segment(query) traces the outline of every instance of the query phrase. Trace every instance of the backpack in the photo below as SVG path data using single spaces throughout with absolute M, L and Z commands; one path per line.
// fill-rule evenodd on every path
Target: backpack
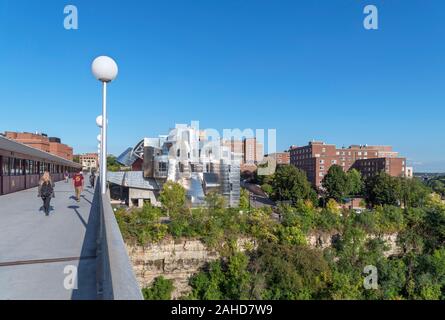
M 41 196 L 45 197 L 49 197 L 51 196 L 53 192 L 53 187 L 52 189 L 51 183 L 43 183 L 41 187 Z

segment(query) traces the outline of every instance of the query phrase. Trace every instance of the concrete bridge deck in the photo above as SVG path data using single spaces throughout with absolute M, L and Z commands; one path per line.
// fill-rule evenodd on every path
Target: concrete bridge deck
M 49 216 L 45 216 L 42 208 L 42 201 L 37 196 L 37 188 L 31 189 L 7 195 L 0 197 L 0 299 L 56 299 L 60 300 L 71 299 L 97 299 L 96 279 L 97 265 L 96 253 L 100 219 L 100 195 L 91 188 L 86 186 L 79 204 L 74 197 L 74 189 L 71 180 L 69 183 L 61 182 L 56 183 L 55 190 L 55 197 L 51 202 L 52 209 Z M 66 289 L 64 282 L 68 274 L 64 273 L 66 266 L 76 266 L 78 276 L 77 289 Z M 88 185 L 87 178 L 84 183 Z

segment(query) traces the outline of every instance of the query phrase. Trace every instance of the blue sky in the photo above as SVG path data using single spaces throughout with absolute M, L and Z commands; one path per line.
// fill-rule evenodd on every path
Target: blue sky
M 110 55 L 119 63 L 119 77 L 109 86 L 109 152 L 118 154 L 144 137 L 162 134 L 175 124 L 199 120 L 202 128 L 245 128 L 276 129 L 278 149 L 286 149 L 290 144 L 303 145 L 313 138 L 342 146 L 353 144 L 379 144 L 392 145 L 412 162 L 417 170 L 445 171 L 445 131 L 442 126 L 445 116 L 445 2 L 441 0 L 323 0 L 286 1 L 276 0 L 209 0 L 108 1 L 50 0 L 40 1 L 0 0 L 0 130 L 39 131 L 61 137 L 64 142 L 74 146 L 76 152 L 96 151 L 97 147 L 95 118 L 101 111 L 100 83 L 93 78 L 90 69 L 91 62 L 98 55 Z M 379 10 L 379 30 L 365 30 L 363 26 L 363 8 L 368 4 L 375 4 Z M 65 30 L 63 8 L 69 4 L 77 5 L 79 13 L 79 30 Z

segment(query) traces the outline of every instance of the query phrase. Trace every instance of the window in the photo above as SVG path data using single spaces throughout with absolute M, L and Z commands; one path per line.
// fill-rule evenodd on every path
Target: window
M 337 162 L 337 160 L 331 160 L 331 164 L 336 164 Z
M 5 176 L 9 176 L 10 174 L 10 165 L 9 158 L 7 157 L 3 157 L 2 160 L 2 175 Z
M 320 164 L 324 164 L 324 160 L 320 160 Z
M 159 170 L 160 172 L 164 172 L 167 171 L 167 163 L 165 162 L 159 162 Z
M 323 171 L 322 173 L 321 171 L 319 174 L 320 177 L 323 177 L 324 175 Z

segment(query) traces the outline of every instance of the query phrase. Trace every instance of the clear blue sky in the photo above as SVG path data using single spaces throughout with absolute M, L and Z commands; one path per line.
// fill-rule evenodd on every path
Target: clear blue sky
M 36 1 L 0 0 L 0 130 L 43 131 L 75 147 L 75 152 L 95 151 L 97 147 L 95 118 L 101 111 L 101 85 L 91 76 L 90 65 L 95 56 L 106 54 L 116 59 L 120 68 L 118 79 L 109 87 L 109 152 L 117 154 L 145 137 L 164 133 L 175 124 L 199 120 L 202 128 L 277 128 L 278 149 L 286 149 L 290 144 L 302 145 L 313 139 L 319 139 L 342 146 L 352 144 L 380 144 L 391 145 L 414 163 L 417 170 L 445 171 L 445 130 L 442 126 L 445 118 L 445 1 L 441 0 L 318 0 L 292 1 L 258 0 L 160 0 L 156 1 L 54 0 Z M 375 4 L 379 10 L 379 30 L 369 32 L 363 28 L 363 9 L 366 4 Z M 79 29 L 68 31 L 63 28 L 63 7 L 68 4 L 75 4 L 79 11 Z

